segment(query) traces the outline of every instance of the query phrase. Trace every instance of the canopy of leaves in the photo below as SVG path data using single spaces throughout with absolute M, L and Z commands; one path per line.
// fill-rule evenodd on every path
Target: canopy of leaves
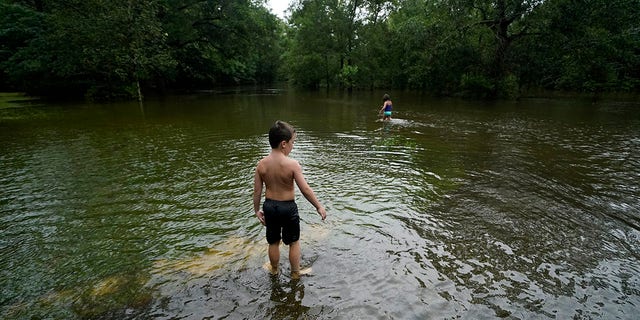
M 141 85 L 147 89 L 156 90 L 208 87 L 214 84 L 252 83 L 275 80 L 281 52 L 282 23 L 262 5 L 248 0 L 220 0 L 208 1 L 186 0 L 78 0 L 14 1 L 0 0 L 0 63 L 1 85 L 5 88 L 40 94 L 71 95 L 85 94 L 90 97 L 109 99 L 136 96 L 135 87 Z
M 292 5 L 287 36 L 291 45 L 287 47 L 288 76 L 297 84 L 308 86 L 411 88 L 429 91 L 435 94 L 495 98 L 512 97 L 529 88 L 594 92 L 639 90 L 640 49 L 640 0 L 589 1 L 569 0 L 500 0 L 496 1 L 482 0 L 429 1 L 409 0 L 387 1 L 376 0 L 299 0 Z
M 263 0 L 0 0 L 0 88 L 40 94 L 77 95 L 108 99 L 135 96 L 138 88 L 148 91 L 207 89 L 217 85 L 270 82 L 284 79 L 305 88 L 333 87 L 351 90 L 359 88 L 395 88 L 424 90 L 438 95 L 457 95 L 484 98 L 514 97 L 529 89 L 564 90 L 596 93 L 610 91 L 639 92 L 640 85 L 640 0 L 463 0 L 441 1 L 397 0 L 292 0 L 286 21 L 280 20 L 267 9 Z

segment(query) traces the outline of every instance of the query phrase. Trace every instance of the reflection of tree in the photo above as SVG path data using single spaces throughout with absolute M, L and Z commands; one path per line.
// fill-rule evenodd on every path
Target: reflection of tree
M 296 319 L 300 318 L 307 313 L 310 308 L 301 304 L 304 297 L 304 285 L 302 281 L 298 279 L 290 279 L 288 283 L 281 283 L 278 276 L 273 276 L 271 279 L 271 295 L 270 300 L 274 303 L 271 309 L 267 310 L 267 314 L 266 318 L 275 319 Z

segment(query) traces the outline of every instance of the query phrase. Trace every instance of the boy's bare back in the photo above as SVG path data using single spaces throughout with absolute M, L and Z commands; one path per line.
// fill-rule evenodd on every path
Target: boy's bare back
M 305 180 L 300 164 L 295 160 L 288 157 L 293 148 L 296 137 L 295 130 L 289 125 L 283 122 L 277 121 L 275 126 L 270 131 L 270 144 L 272 148 L 270 154 L 259 161 L 255 171 L 254 180 L 254 184 L 253 201 L 255 214 L 260 220 L 265 225 L 264 214 L 260 208 L 260 202 L 264 185 L 266 189 L 265 194 L 265 198 L 279 201 L 287 201 L 294 200 L 294 188 L 293 183 L 295 182 L 302 194 L 316 209 L 324 221 L 326 217 L 326 212 L 324 207 L 320 203 L 316 197 L 312 189 Z M 272 140 L 272 130 L 277 131 L 279 126 L 288 127 L 288 133 L 287 137 L 279 136 L 274 132 Z
M 285 201 L 294 200 L 294 184 L 296 170 L 301 171 L 299 163 L 297 161 L 286 156 L 280 152 L 273 152 L 261 160 L 257 164 L 256 174 L 260 180 L 264 183 L 266 190 L 265 197 L 274 200 Z
M 270 154 L 258 162 L 256 169 L 254 180 L 254 210 L 259 211 L 259 200 L 263 184 L 266 189 L 265 194 L 265 198 L 282 201 L 294 200 L 294 187 L 293 183 L 295 182 L 304 197 L 317 209 L 323 220 L 326 216 L 325 210 L 317 199 L 312 189 L 305 180 L 300 164 L 295 160 L 288 157 L 288 152 L 284 153 L 277 149 L 273 149 Z

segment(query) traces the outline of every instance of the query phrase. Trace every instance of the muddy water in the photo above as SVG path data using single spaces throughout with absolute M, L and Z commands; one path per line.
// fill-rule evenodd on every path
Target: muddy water
M 270 91 L 232 92 L 151 99 L 142 106 L 135 104 L 69 104 L 17 101 L 0 108 L 0 318 L 131 319 L 427 319 L 634 318 L 640 304 L 640 106 L 632 103 L 538 100 L 498 103 L 427 99 L 411 93 L 393 93 L 394 117 L 390 123 L 381 123 L 377 114 L 382 93 L 335 94 Z M 269 276 L 262 267 L 267 258 L 263 228 L 252 214 L 251 198 L 253 167 L 269 150 L 266 132 L 275 119 L 290 121 L 299 134 L 291 157 L 298 159 L 310 184 L 329 212 L 325 223 L 297 191 L 302 222 L 302 264 L 313 268 L 312 274 L 300 280 L 291 280 L 284 246 L 279 276 Z

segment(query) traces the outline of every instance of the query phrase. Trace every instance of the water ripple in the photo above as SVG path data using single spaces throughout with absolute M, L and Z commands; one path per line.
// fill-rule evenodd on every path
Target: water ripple
M 1 126 L 0 181 L 0 279 L 3 283 L 0 304 L 2 318 L 30 318 L 45 314 L 53 318 L 75 318 L 78 311 L 88 318 L 355 318 L 628 318 L 639 304 L 640 268 L 640 197 L 636 181 L 640 176 L 638 123 L 631 120 L 610 122 L 597 118 L 567 119 L 531 109 L 512 110 L 415 105 L 389 124 L 375 122 L 375 115 L 354 104 L 342 105 L 335 99 L 314 108 L 300 109 L 274 95 L 263 97 L 217 97 L 239 107 L 232 112 L 218 110 L 219 102 L 182 101 L 193 110 L 181 112 L 162 106 L 141 116 L 96 121 L 96 112 L 109 113 L 110 109 L 72 109 L 57 118 L 69 120 L 65 126 L 54 121 L 32 126 L 19 123 Z M 264 229 L 253 216 L 251 199 L 253 170 L 258 160 L 269 152 L 265 128 L 281 116 L 291 116 L 299 131 L 292 157 L 301 162 L 307 180 L 329 212 L 328 219 L 322 223 L 312 206 L 297 192 L 301 221 L 302 265 L 313 266 L 313 274 L 299 282 L 289 278 L 286 247 L 282 247 L 281 275 L 270 277 L 261 267 L 268 259 Z M 325 123 L 318 120 L 336 114 L 341 116 Z

